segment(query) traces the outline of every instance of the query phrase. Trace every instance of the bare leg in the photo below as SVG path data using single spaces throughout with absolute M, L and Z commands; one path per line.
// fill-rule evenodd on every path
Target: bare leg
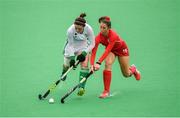
M 103 72 L 103 77 L 104 89 L 103 93 L 98 97 L 103 98 L 105 98 L 109 96 L 110 94 L 110 89 L 112 74 L 111 69 L 112 71 L 112 64 L 113 64 L 115 60 L 115 56 L 111 51 L 106 58 L 105 61 L 105 68 Z
M 132 74 L 130 70 L 128 69 L 130 68 L 129 63 L 129 56 L 124 56 L 120 57 L 119 55 L 118 59 L 121 69 L 122 73 L 124 77 L 130 77 Z
M 115 60 L 115 56 L 111 51 L 106 58 L 105 61 L 105 70 L 107 70 L 111 71 L 112 69 L 112 64 L 113 64 Z

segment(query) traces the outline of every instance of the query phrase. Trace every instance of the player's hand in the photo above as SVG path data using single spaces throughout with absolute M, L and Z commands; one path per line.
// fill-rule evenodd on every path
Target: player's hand
M 69 63 L 70 63 L 70 67 L 73 67 L 71 66 L 75 67 L 75 60 L 73 59 L 71 59 Z
M 100 65 L 102 65 L 98 62 L 96 62 L 96 64 L 94 66 L 94 70 L 96 71 L 100 69 Z
M 70 67 L 72 67 L 72 65 L 74 70 L 76 68 L 75 61 L 75 56 L 72 56 L 68 58 L 70 59 L 69 63 Z
M 95 70 L 94 65 L 91 65 L 90 69 L 90 73 L 92 70 L 93 74 Z
M 84 50 L 80 55 L 77 56 L 77 61 L 78 59 L 80 63 L 81 62 L 85 61 L 85 59 L 87 54 Z

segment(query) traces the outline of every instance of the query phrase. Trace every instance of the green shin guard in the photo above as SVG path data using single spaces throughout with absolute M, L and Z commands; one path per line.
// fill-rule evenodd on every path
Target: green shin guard
M 85 77 L 88 75 L 89 71 L 89 69 L 81 69 L 79 77 L 79 82 Z M 79 88 L 83 88 L 84 90 L 86 82 L 85 80 L 82 84 L 81 83 Z
M 70 68 L 68 67 L 63 66 L 62 75 L 61 76 Z M 65 81 L 67 77 L 67 76 L 67 75 L 63 77 L 65 78 L 62 78 L 62 81 Z

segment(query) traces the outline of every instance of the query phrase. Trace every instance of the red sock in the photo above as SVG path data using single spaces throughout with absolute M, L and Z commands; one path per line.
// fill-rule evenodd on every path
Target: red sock
M 109 92 L 110 91 L 111 77 L 112 76 L 111 71 L 107 70 L 105 70 L 104 69 L 103 74 L 104 88 L 105 91 Z

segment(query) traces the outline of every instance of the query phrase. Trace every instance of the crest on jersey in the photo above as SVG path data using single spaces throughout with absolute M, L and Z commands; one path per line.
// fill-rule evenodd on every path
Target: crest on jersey
M 128 53 L 128 49 L 126 48 L 124 49 L 123 50 L 124 55 L 125 54 Z

